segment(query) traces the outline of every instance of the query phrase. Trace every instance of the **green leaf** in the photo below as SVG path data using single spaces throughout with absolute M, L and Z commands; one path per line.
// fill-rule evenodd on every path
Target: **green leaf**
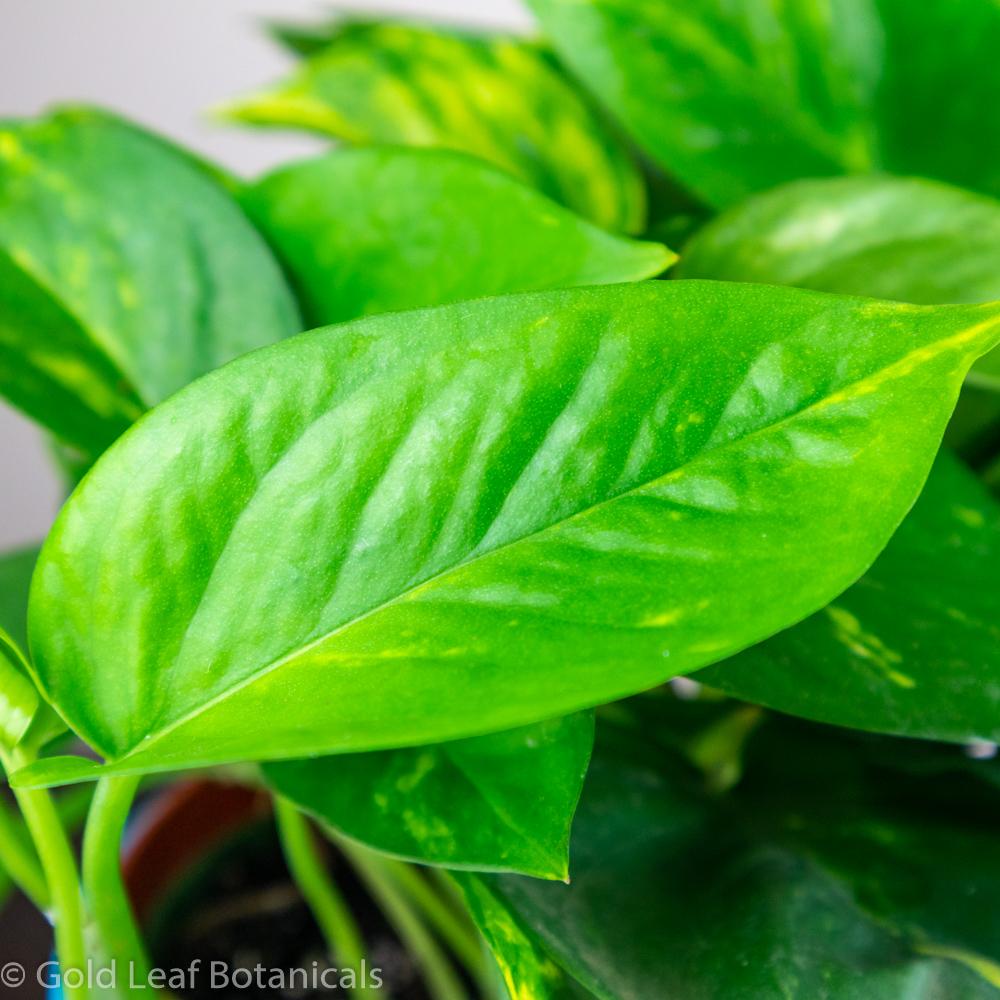
M 797 999 L 949 1000 L 996 997 L 1000 976 L 997 918 L 1000 880 L 994 848 L 997 792 L 966 786 L 954 797 L 954 780 L 907 779 L 870 767 L 833 733 L 814 728 L 798 733 L 772 721 L 751 754 L 745 783 L 723 799 L 704 793 L 693 774 L 656 740 L 655 730 L 601 731 L 573 836 L 573 881 L 569 887 L 512 876 L 465 876 L 493 903 L 486 927 L 507 921 L 603 1000 L 646 1000 L 651 997 L 779 996 Z M 954 801 L 964 802 L 964 813 L 955 814 Z
M 800 181 L 749 199 L 711 222 L 687 244 L 678 276 L 780 284 L 924 304 L 987 302 L 1000 297 L 1000 201 L 927 180 L 886 177 L 859 177 Z M 970 377 L 978 384 L 1000 389 L 1000 354 L 994 353 L 978 361 Z
M 31 676 L 24 650 L 27 646 L 27 611 L 30 580 L 38 555 L 38 548 L 31 547 L 0 556 L 0 741 L 8 750 L 29 739 L 37 748 L 67 728 L 39 695 Z
M 3 554 L 0 558 L 0 627 L 6 631 L 12 643 L 21 649 L 27 649 L 27 619 L 28 597 L 31 577 L 39 554 L 39 546 L 32 546 Z
M 567 1000 L 592 996 L 575 983 L 545 951 L 530 930 L 521 925 L 508 907 L 504 905 L 485 880 L 455 871 L 452 876 L 473 919 L 494 956 L 509 997 L 519 1000 Z
M 509 296 L 414 312 L 387 314 L 303 335 L 236 361 L 164 402 L 108 452 L 67 503 L 43 551 L 32 592 L 32 647 L 44 689 L 79 734 L 123 771 L 175 768 L 244 759 L 265 760 L 415 745 L 513 728 L 608 701 L 725 658 L 825 606 L 871 564 L 919 493 L 968 366 L 1000 339 L 1000 306 L 914 307 L 736 283 L 653 282 Z
M 728 205 L 754 192 L 794 178 L 870 170 L 877 157 L 868 111 L 880 68 L 877 19 L 870 0 L 796 0 L 782 4 L 734 4 L 711 0 L 693 4 L 672 0 L 528 0 L 562 59 L 621 120 L 647 154 L 715 207 Z
M 60 111 L 39 121 L 0 122 L 0 392 L 67 442 L 92 455 L 99 453 L 143 411 L 205 372 L 249 350 L 276 341 L 300 329 L 293 300 L 273 257 L 219 180 L 185 154 L 137 128 L 103 113 L 79 109 Z
M 1000 7 L 992 0 L 915 3 L 911 0 L 794 0 L 782 3 L 731 3 L 709 0 L 693 4 L 670 0 L 529 0 L 560 56 L 628 128 L 639 143 L 662 166 L 716 207 L 731 205 L 749 194 L 798 178 L 885 170 L 931 176 L 1000 196 L 1000 122 L 988 112 L 1000 98 L 1000 75 L 982 57 L 1000 45 Z
M 952 457 L 942 453 L 916 505 L 869 572 L 820 613 L 729 660 L 697 673 L 696 679 L 741 698 L 804 717 L 868 730 L 962 742 L 978 739 L 1000 740 L 1000 660 L 996 620 L 997 587 L 996 568 L 1000 561 L 1000 508 L 977 478 Z
M 302 63 L 288 80 L 223 107 L 226 116 L 254 124 L 306 128 L 357 145 L 382 144 L 441 147 L 467 152 L 493 163 L 599 225 L 626 232 L 641 231 L 646 217 L 643 181 L 627 147 L 556 68 L 545 51 L 530 42 L 501 36 L 483 37 L 394 24 L 347 23 L 319 53 Z
M 39 708 L 39 697 L 14 646 L 5 632 L 0 627 L 0 744 L 8 751 L 18 744 L 27 731 Z
M 663 245 L 636 242 L 613 236 L 587 223 L 499 171 L 464 155 L 435 150 L 366 149 L 337 152 L 277 171 L 248 191 L 243 203 L 281 255 L 298 286 L 308 320 L 316 326 L 380 312 L 443 304 L 501 293 L 634 280 L 658 275 L 676 258 Z
M 506 732 L 423 747 L 267 764 L 264 777 L 277 792 L 340 832 L 381 851 L 414 861 L 478 870 L 515 871 L 543 878 L 567 879 L 569 830 L 589 761 L 593 740 L 593 713 L 583 713 Z

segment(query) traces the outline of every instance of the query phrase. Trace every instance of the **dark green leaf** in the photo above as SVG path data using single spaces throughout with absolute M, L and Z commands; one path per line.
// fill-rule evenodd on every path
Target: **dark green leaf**
M 304 335 L 234 362 L 162 404 L 103 458 L 67 504 L 44 549 L 32 595 L 32 647 L 47 693 L 84 738 L 123 770 L 166 769 L 239 759 L 275 759 L 412 745 L 509 729 L 607 701 L 725 658 L 827 605 L 875 559 L 920 491 L 967 367 L 1000 339 L 1000 306 L 915 307 L 733 283 L 653 282 L 501 297 L 410 313 L 387 314 Z
M 243 202 L 279 252 L 298 285 L 308 320 L 318 326 L 374 313 L 443 304 L 500 293 L 635 280 L 659 275 L 675 258 L 664 246 L 615 237 L 589 224 L 501 172 L 465 155 L 435 150 L 365 149 L 338 152 L 275 172 L 249 191 Z
M 687 245 L 677 276 L 780 284 L 925 304 L 993 301 L 1000 298 L 1000 201 L 927 180 L 886 177 L 859 177 L 800 181 L 757 196 L 727 212 L 705 227 Z M 977 383 L 1000 389 L 1000 354 L 994 353 L 978 361 L 970 377 Z
M 322 50 L 302 64 L 289 80 L 227 106 L 223 112 L 238 120 L 258 124 L 307 128 L 351 143 L 442 147 L 468 152 L 493 163 L 601 226 L 627 232 L 641 231 L 645 220 L 645 195 L 641 177 L 628 149 L 553 65 L 547 53 L 531 42 L 505 37 L 480 37 L 394 24 L 346 23 Z
M 110 116 L 87 110 L 66 110 L 37 121 L 0 123 L 0 392 L 67 441 L 92 455 L 100 452 L 144 410 L 203 373 L 251 349 L 274 342 L 299 329 L 295 306 L 273 257 L 220 182 L 184 154 L 163 141 Z
M 278 792 L 335 829 L 378 850 L 415 861 L 476 870 L 515 871 L 544 878 L 567 879 L 569 828 L 587 769 L 593 741 L 593 717 L 589 712 L 505 732 L 418 748 L 345 755 L 264 765 L 265 778 Z
M 868 730 L 964 742 L 979 738 L 1000 741 L 1000 633 L 996 622 L 997 568 L 1000 563 L 1000 508 L 976 478 L 951 457 L 942 454 L 916 506 L 870 571 L 822 612 L 735 657 L 699 673 L 697 679 L 744 699 L 805 717 Z
M 1000 7 L 992 0 L 793 0 L 783 3 L 735 3 L 707 0 L 694 4 L 668 0 L 529 0 L 562 58 L 617 115 L 651 156 L 714 206 L 727 206 L 747 195 L 796 178 L 883 170 L 931 176 L 1000 196 L 1000 122 L 989 111 L 1000 99 L 1000 75 L 984 56 L 1000 46 Z
M 962 788 L 965 814 L 956 814 L 951 779 L 934 784 L 922 777 L 911 792 L 887 782 L 888 775 L 854 758 L 835 736 L 814 728 L 797 736 L 773 722 L 778 731 L 751 752 L 746 784 L 720 800 L 699 790 L 696 777 L 646 734 L 602 733 L 573 834 L 573 884 L 564 886 L 511 876 L 468 876 L 519 931 L 603 1000 L 648 1000 L 652 997 L 787 997 L 796 1000 L 970 1000 L 997 996 L 1000 976 L 997 915 L 1000 911 L 1000 874 L 992 844 L 999 801 L 995 791 L 979 788 L 979 813 L 971 814 L 972 789 Z

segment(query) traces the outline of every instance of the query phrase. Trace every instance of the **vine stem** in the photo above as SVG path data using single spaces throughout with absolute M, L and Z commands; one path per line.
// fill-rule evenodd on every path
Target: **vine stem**
M 79 877 L 73 851 L 61 820 L 49 793 L 41 789 L 14 789 L 14 794 L 36 849 L 49 890 L 51 901 L 49 910 L 53 922 L 57 956 L 63 976 L 70 970 L 78 970 L 82 981 L 78 986 L 75 977 L 62 985 L 65 1000 L 87 1000 L 89 992 L 86 983 L 87 955 L 84 934 L 84 911 Z M 0 750 L 0 761 L 8 774 L 31 762 L 31 757 L 21 749 Z
M 139 776 L 103 777 L 98 781 L 85 826 L 83 842 L 83 889 L 105 958 L 111 960 L 118 972 L 118 982 L 129 984 L 121 991 L 129 995 L 148 995 L 144 987 L 150 972 L 150 963 L 124 884 L 121 866 L 121 847 L 123 831 L 139 785 Z
M 413 866 L 384 856 L 380 861 L 389 875 L 417 908 L 422 911 L 426 919 L 465 966 L 474 978 L 481 980 L 486 970 L 485 954 L 474 929 L 450 903 L 453 898 L 444 899 L 426 877 Z
M 23 825 L 10 808 L 0 803 L 0 863 L 7 878 L 23 892 L 40 911 L 44 912 L 49 909 L 50 900 L 47 882 Z
M 317 848 L 315 837 L 307 819 L 292 803 L 280 796 L 274 796 L 275 815 L 280 838 L 290 873 L 309 906 L 322 932 L 333 959 L 360 976 L 364 967 L 365 949 L 362 937 L 349 908 L 329 876 L 326 865 Z
M 465 1000 L 466 992 L 445 954 L 388 871 L 380 857 L 339 836 L 335 842 L 351 863 L 378 902 L 402 941 L 423 971 L 428 990 L 433 1000 Z

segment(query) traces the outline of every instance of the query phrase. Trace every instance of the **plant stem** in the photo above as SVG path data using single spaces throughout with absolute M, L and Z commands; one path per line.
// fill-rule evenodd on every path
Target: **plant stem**
M 30 844 L 30 839 L 23 825 L 11 809 L 4 804 L 0 804 L 0 862 L 8 879 L 26 895 L 38 909 L 45 913 L 50 904 L 48 887 L 37 856 Z
M 14 793 L 34 843 L 51 896 L 50 912 L 53 921 L 57 955 L 63 975 L 69 970 L 86 971 L 87 953 L 84 938 L 84 914 L 77 867 L 70 843 L 51 797 L 44 789 L 15 789 Z M 0 762 L 8 773 L 30 763 L 32 757 L 16 748 L 11 751 L 0 750 Z M 86 985 L 77 986 L 64 983 L 64 1000 L 86 1000 L 88 993 Z
M 83 843 L 83 883 L 84 891 L 105 958 L 111 960 L 118 972 L 120 982 L 146 983 L 150 970 L 149 961 L 123 881 L 121 866 L 121 843 L 123 830 L 140 780 L 138 776 L 104 777 L 97 784 L 85 827 Z M 124 988 L 125 993 L 146 992 L 141 985 L 138 989 Z
M 319 853 L 314 835 L 308 821 L 291 802 L 275 795 L 274 804 L 276 820 L 283 849 L 290 873 L 311 909 L 331 953 L 330 957 L 345 968 L 354 970 L 356 976 L 362 975 L 365 952 L 364 943 L 352 914 L 330 877 L 324 860 Z
M 388 858 L 381 858 L 381 862 L 389 875 L 415 906 L 419 908 L 428 922 L 475 978 L 480 979 L 485 969 L 485 956 L 479 939 L 474 929 L 452 905 L 441 896 L 424 876 L 413 866 Z
M 421 968 L 432 1000 L 466 1000 L 466 992 L 445 954 L 386 869 L 384 859 L 343 838 L 337 838 L 336 844 L 349 859 L 376 899 L 404 945 L 410 952 Z

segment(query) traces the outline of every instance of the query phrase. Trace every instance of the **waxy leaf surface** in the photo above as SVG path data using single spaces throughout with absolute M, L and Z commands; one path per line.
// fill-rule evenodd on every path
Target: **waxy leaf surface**
M 202 374 L 251 349 L 274 342 L 300 329 L 296 308 L 276 261 L 223 185 L 202 166 L 166 142 L 109 115 L 89 110 L 63 110 L 41 120 L 0 122 L 0 393 L 63 439 L 89 455 L 97 455 L 144 410 Z
M 276 759 L 419 744 L 510 729 L 608 701 L 720 660 L 823 607 L 869 567 L 919 493 L 967 368 L 1000 338 L 1000 306 L 915 307 L 734 283 L 656 282 L 500 297 L 416 312 L 388 314 L 312 332 L 238 360 L 169 399 L 117 444 L 83 482 L 53 528 L 35 575 L 29 621 L 36 666 L 49 697 L 88 742 L 123 770 L 165 769 L 241 759 Z
M 1000 298 L 1000 201 L 928 180 L 890 177 L 855 177 L 794 182 L 750 199 L 707 224 L 688 244 L 677 276 L 792 285 L 820 290 L 925 304 L 987 302 Z M 1000 389 L 1000 355 L 995 352 L 976 363 L 970 377 L 976 384 Z
M 394 24 L 353 23 L 343 26 L 323 49 L 301 64 L 287 81 L 225 107 L 228 116 L 256 124 L 307 128 L 356 145 L 382 144 L 441 147 L 467 152 L 491 162 L 601 226 L 625 232 L 640 231 L 646 218 L 643 181 L 627 147 L 554 65 L 548 53 L 528 41 L 505 37 L 480 37 Z
M 992 0 L 810 0 L 747 3 L 628 0 L 529 0 L 560 56 L 629 129 L 642 148 L 692 190 L 717 207 L 733 204 L 750 194 L 793 179 L 881 170 L 930 176 L 1000 196 L 1000 122 L 990 112 L 1000 98 L 1000 75 L 987 56 L 1000 45 L 1000 7 Z
M 701 679 L 738 696 L 812 718 L 887 732 L 961 741 L 1000 736 L 1000 670 L 994 609 L 998 592 L 995 569 L 1000 552 L 1000 508 L 961 464 L 942 457 L 917 505 L 871 572 L 834 604 L 806 622 L 707 672 Z M 929 181 L 892 178 L 843 178 L 793 183 L 758 196 L 720 216 L 687 245 L 684 261 L 685 275 L 785 284 L 918 302 L 979 301 L 1000 295 L 1000 202 Z M 995 351 L 973 366 L 974 394 L 991 383 Z M 972 403 L 968 387 L 962 403 Z
M 1000 874 L 991 845 L 1000 801 L 996 791 L 969 778 L 913 779 L 871 766 L 835 736 L 816 728 L 795 736 L 773 721 L 750 743 L 745 781 L 722 798 L 704 793 L 696 776 L 646 729 L 598 732 L 598 746 L 573 835 L 573 882 L 567 886 L 510 876 L 464 876 L 491 904 L 486 921 L 476 906 L 469 910 L 484 927 L 508 924 L 602 1000 L 647 1000 L 651 997 L 786 997 L 794 999 L 978 1000 L 997 996 L 1000 974 L 997 922 Z M 536 975 L 529 965 L 527 985 Z
M 995 618 L 1000 587 L 995 569 L 1000 562 L 1000 507 L 974 475 L 952 457 L 942 453 L 916 505 L 872 568 L 852 587 L 816 615 L 729 660 L 698 673 L 696 679 L 744 699 L 809 718 L 869 730 L 961 742 L 977 739 L 1000 740 L 1000 629 Z
M 279 252 L 298 287 L 308 321 L 317 326 L 381 312 L 444 304 L 501 293 L 627 281 L 657 276 L 675 257 L 660 244 L 637 242 L 607 234 L 499 171 L 473 158 L 440 150 L 365 149 L 342 151 L 276 171 L 256 185 L 244 198 L 245 206 Z
M 264 775 L 274 789 L 334 829 L 383 852 L 419 862 L 488 871 L 514 871 L 549 879 L 567 879 L 569 831 L 593 745 L 593 713 L 581 713 L 506 732 L 422 747 L 265 764 Z

